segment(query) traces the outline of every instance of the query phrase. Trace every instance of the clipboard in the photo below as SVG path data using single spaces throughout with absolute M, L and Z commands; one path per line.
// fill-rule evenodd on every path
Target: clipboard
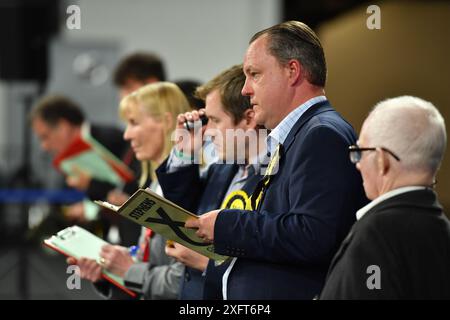
M 189 248 L 215 261 L 217 265 L 230 258 L 216 253 L 215 253 L 213 244 L 204 243 L 203 240 L 196 235 L 196 230 L 183 227 L 187 219 L 198 219 L 198 216 L 186 210 L 172 202 L 160 196 L 149 189 L 139 189 L 121 206 L 116 206 L 104 201 L 93 201 L 104 208 L 111 210 L 130 220 L 147 228 L 149 228 L 165 237 L 166 239 L 171 240 Z
M 107 244 L 107 242 L 84 229 L 76 225 L 62 230 L 48 239 L 44 240 L 44 245 L 62 254 L 67 257 L 73 257 L 76 259 L 83 257 L 95 260 L 99 263 L 99 254 L 101 247 Z M 106 270 L 102 270 L 102 277 L 124 291 L 132 297 L 136 297 L 138 295 L 124 286 L 124 279 Z

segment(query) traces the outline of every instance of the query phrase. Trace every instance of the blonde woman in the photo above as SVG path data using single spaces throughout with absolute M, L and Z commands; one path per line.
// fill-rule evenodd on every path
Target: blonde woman
M 107 298 L 118 298 L 120 293 L 117 289 L 101 279 L 102 268 L 124 278 L 126 286 L 146 299 L 176 299 L 179 291 L 180 279 L 184 269 L 183 265 L 165 254 L 165 239 L 157 234 L 151 234 L 147 229 L 143 228 L 138 253 L 134 261 L 129 252 L 129 249 L 121 246 L 106 245 L 101 249 L 100 256 L 101 266 L 93 260 L 83 258 L 76 261 L 69 259 L 68 263 L 77 263 L 81 271 L 81 277 L 89 280 L 95 283 L 95 287 Z M 127 96 L 120 102 L 120 117 L 126 121 L 127 125 L 124 135 L 125 139 L 130 142 L 137 159 L 141 161 L 143 167 L 141 181 L 146 181 L 149 175 L 152 180 L 150 188 L 157 193 L 162 194 L 154 171 L 164 160 L 169 154 L 172 147 L 171 134 L 175 128 L 177 115 L 190 110 L 189 103 L 179 88 L 174 84 L 167 82 L 161 82 L 147 85 Z M 109 199 L 119 204 L 129 197 L 118 193 L 109 195 Z

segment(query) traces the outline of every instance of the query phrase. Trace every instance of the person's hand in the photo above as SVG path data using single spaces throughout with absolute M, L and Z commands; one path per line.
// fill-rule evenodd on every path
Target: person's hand
M 200 254 L 180 244 L 174 242 L 170 245 L 166 245 L 165 250 L 166 254 L 174 258 L 178 261 L 189 267 L 202 271 L 205 271 L 209 260 L 207 257 Z
M 113 273 L 123 278 L 128 270 L 134 262 L 128 251 L 128 249 L 124 247 L 115 245 L 108 245 L 103 246 L 100 253 L 100 263 L 104 268 Z
M 198 219 L 188 219 L 185 223 L 185 227 L 188 228 L 197 229 L 196 235 L 203 239 L 204 242 L 208 243 L 212 243 L 214 240 L 214 227 L 217 216 L 220 210 L 213 210 L 198 217 Z
M 67 185 L 71 187 L 75 188 L 81 191 L 86 191 L 88 188 L 91 181 L 91 176 L 85 171 L 81 169 L 77 166 L 72 166 L 72 174 L 68 176 L 67 175 L 66 181 Z
M 68 265 L 77 265 L 79 268 L 79 273 L 78 273 L 81 278 L 86 279 L 94 283 L 102 279 L 102 269 L 101 267 L 95 260 L 86 258 L 82 258 L 78 259 L 78 260 L 72 257 L 68 257 L 66 261 Z
M 117 206 L 121 206 L 124 202 L 128 200 L 130 196 L 127 194 L 119 190 L 115 189 L 111 191 L 110 191 L 107 196 L 107 201 L 112 204 Z
M 86 222 L 85 211 L 83 202 L 79 202 L 74 204 L 66 206 L 63 207 L 63 211 L 64 215 L 70 222 L 77 223 L 84 223 Z
M 194 130 L 187 130 L 184 125 L 186 121 L 194 122 L 196 125 L 200 124 L 200 116 L 205 114 L 205 110 L 203 109 L 202 109 L 184 113 L 177 116 L 177 121 L 175 133 L 175 147 L 177 151 L 182 153 L 184 157 L 191 157 L 199 152 L 202 146 L 203 142 L 203 136 L 206 126 L 201 127 L 201 130 L 198 130 L 196 126 Z M 199 141 L 195 143 L 194 141 Z

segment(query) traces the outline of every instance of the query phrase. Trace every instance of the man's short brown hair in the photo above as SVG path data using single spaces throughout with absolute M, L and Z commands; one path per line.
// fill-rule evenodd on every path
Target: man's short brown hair
M 143 82 L 150 78 L 155 78 L 159 81 L 165 81 L 166 77 L 164 65 L 160 57 L 152 53 L 140 52 L 129 55 L 122 60 L 116 68 L 114 72 L 114 84 L 119 87 L 125 85 L 129 79 L 134 79 Z
M 324 87 L 326 82 L 327 70 L 324 52 L 319 39 L 312 29 L 304 23 L 297 21 L 287 21 L 263 30 L 257 33 L 251 38 L 250 43 L 263 36 L 268 36 L 268 47 L 269 53 L 275 57 L 282 66 L 292 59 L 298 60 L 305 70 L 305 77 L 310 83 L 317 86 Z
M 197 88 L 195 93 L 196 97 L 205 101 L 207 95 L 216 90 L 219 90 L 221 101 L 222 104 L 226 113 L 232 116 L 235 124 L 239 123 L 243 119 L 245 111 L 251 108 L 250 100 L 248 96 L 242 96 L 241 91 L 245 82 L 245 76 L 241 65 L 236 65 L 224 71 L 205 84 Z
M 84 114 L 81 108 L 77 103 L 70 99 L 64 96 L 58 95 L 47 95 L 39 100 L 35 106 L 32 110 L 29 116 L 30 120 L 32 121 L 37 118 L 43 121 L 48 125 L 52 127 L 56 126 L 61 119 L 65 120 L 69 123 L 75 126 L 81 126 L 85 119 Z

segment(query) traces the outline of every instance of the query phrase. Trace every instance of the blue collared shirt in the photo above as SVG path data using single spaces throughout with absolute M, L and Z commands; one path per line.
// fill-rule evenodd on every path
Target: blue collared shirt
M 267 138 L 267 147 L 270 154 L 274 154 L 275 149 L 278 143 L 283 144 L 291 130 L 295 124 L 306 111 L 312 106 L 316 104 L 328 100 L 325 96 L 321 95 L 310 99 L 289 113 L 271 132 Z

